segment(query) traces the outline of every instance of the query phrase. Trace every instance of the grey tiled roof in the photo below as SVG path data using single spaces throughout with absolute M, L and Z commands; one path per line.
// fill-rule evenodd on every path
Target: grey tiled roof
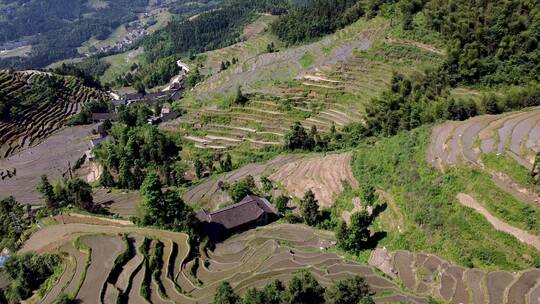
M 212 212 L 208 212 L 204 210 L 197 213 L 197 217 L 200 221 L 221 224 L 227 229 L 231 229 L 251 222 L 257 220 L 263 213 L 274 214 L 278 213 L 267 199 L 252 195 L 248 195 L 240 202 L 232 205 Z

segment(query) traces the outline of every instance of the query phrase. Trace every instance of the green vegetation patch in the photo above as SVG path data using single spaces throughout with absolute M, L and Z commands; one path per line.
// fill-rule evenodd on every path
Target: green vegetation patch
M 530 172 L 522 166 L 518 164 L 515 160 L 505 154 L 498 155 L 494 153 L 490 153 L 488 154 L 484 154 L 481 156 L 481 160 L 484 164 L 484 165 L 493 170 L 504 173 L 510 176 L 512 180 L 523 186 L 532 185 L 534 181 L 530 174 Z
M 306 53 L 300 58 L 300 62 L 303 68 L 306 69 L 312 66 L 314 62 L 314 57 L 310 53 Z
M 509 224 L 525 229 L 538 231 L 538 223 L 532 221 L 529 226 L 527 221 L 538 216 L 535 210 L 524 213 L 519 210 L 529 207 L 497 189 L 488 174 L 473 168 L 455 168 L 444 174 L 429 166 L 425 161 L 426 149 L 430 133 L 430 127 L 422 127 L 413 131 L 403 132 L 394 137 L 381 140 L 374 146 L 362 146 L 355 152 L 353 163 L 353 173 L 358 180 L 391 193 L 404 217 L 404 226 L 398 231 L 388 231 L 388 236 L 379 244 L 393 250 L 401 249 L 434 253 L 462 265 L 487 269 L 517 270 L 536 266 L 540 260 L 540 256 L 535 250 L 509 235 L 495 230 L 483 216 L 460 205 L 456 198 L 457 193 L 464 192 L 471 194 L 493 214 Z M 391 224 L 381 223 L 383 227 Z M 387 217 L 380 217 L 382 221 Z

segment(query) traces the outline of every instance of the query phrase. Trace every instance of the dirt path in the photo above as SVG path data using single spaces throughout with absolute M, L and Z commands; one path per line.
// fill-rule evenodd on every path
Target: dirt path
M 460 203 L 465 206 L 473 209 L 485 217 L 488 222 L 492 224 L 495 229 L 512 235 L 522 242 L 530 245 L 540 251 L 540 238 L 525 231 L 510 225 L 494 216 L 487 210 L 477 202 L 474 198 L 467 194 L 463 193 L 459 193 L 457 197 Z
M 65 243 L 75 239 L 80 235 L 91 234 L 105 234 L 118 235 L 124 233 L 136 233 L 149 236 L 153 236 L 173 239 L 181 246 L 187 246 L 187 235 L 182 233 L 170 232 L 156 229 L 135 227 L 129 226 L 123 227 L 95 225 L 75 223 L 61 225 L 60 224 L 48 226 L 41 229 L 34 233 L 25 243 L 20 252 L 26 252 L 33 251 L 38 253 L 52 250 Z
M 445 53 L 444 51 L 437 48 L 431 45 L 411 40 L 400 39 L 396 38 L 387 38 L 386 37 L 385 42 L 392 44 L 409 45 L 417 47 L 426 51 L 436 53 L 442 55 L 446 54 Z

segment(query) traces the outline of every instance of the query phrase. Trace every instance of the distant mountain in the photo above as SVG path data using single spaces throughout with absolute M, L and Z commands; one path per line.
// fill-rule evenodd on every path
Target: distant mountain
M 162 17 L 160 14 L 169 10 L 182 13 L 200 9 L 206 6 L 208 1 L 190 2 L 183 0 L 170 1 L 164 0 L 153 1 L 145 0 L 72 0 L 68 1 L 58 0 L 0 0 L 0 51 L 9 51 L 25 46 L 32 49 L 27 52 L 10 56 L 0 54 L 0 68 L 14 68 L 18 69 L 41 68 L 60 60 L 83 56 L 77 49 L 91 41 L 100 41 L 112 38 L 111 47 L 107 46 L 103 51 L 120 51 L 133 44 L 141 37 L 147 33 L 149 28 L 156 25 Z M 86 51 L 84 55 L 90 54 Z

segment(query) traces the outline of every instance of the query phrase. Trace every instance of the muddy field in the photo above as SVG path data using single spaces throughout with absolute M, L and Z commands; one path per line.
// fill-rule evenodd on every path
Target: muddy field
M 137 215 L 137 206 L 141 200 L 140 194 L 136 191 L 122 192 L 124 191 L 116 191 L 110 192 L 105 189 L 98 189 L 93 192 L 94 203 L 99 204 L 108 210 L 110 213 L 117 214 L 124 218 L 129 218 L 133 216 Z
M 69 266 L 46 297 L 44 303 L 51 303 L 50 299 L 60 290 L 72 291 L 79 299 L 96 299 L 94 294 L 103 294 L 104 303 L 111 303 L 121 294 L 131 303 L 146 303 L 140 292 L 141 286 L 149 283 L 151 303 L 210 303 L 217 287 L 224 280 L 229 281 L 235 290 L 241 294 L 251 287 L 260 287 L 276 279 L 289 280 L 297 270 L 309 269 L 322 285 L 328 286 L 337 280 L 344 279 L 356 274 L 362 276 L 376 293 L 374 297 L 377 303 L 393 303 L 397 300 L 406 303 L 428 303 L 428 296 L 451 303 L 537 303 L 536 298 L 540 291 L 540 270 L 532 269 L 519 272 L 489 272 L 457 266 L 434 255 L 403 251 L 389 252 L 384 249 L 375 249 L 369 260 L 369 266 L 348 261 L 334 252 L 335 239 L 332 233 L 315 230 L 304 225 L 274 224 L 240 233 L 219 244 L 212 250 L 201 249 L 198 257 L 187 259 L 188 251 L 187 235 L 131 226 L 117 227 L 90 218 L 78 217 L 79 223 L 50 225 L 39 230 L 24 244 L 23 251 L 34 250 L 45 252 L 58 250 L 65 253 L 65 261 L 77 261 Z M 161 258 L 163 262 L 162 275 L 145 282 L 144 275 L 146 270 L 142 254 L 139 249 L 144 237 L 152 237 L 149 254 L 152 258 L 158 241 L 163 243 L 163 255 L 155 258 Z M 112 282 L 104 283 L 114 257 L 126 250 L 120 235 L 124 233 L 130 234 L 128 239 L 135 251 L 122 267 L 118 278 Z M 85 276 L 82 271 L 85 267 L 89 252 L 91 263 Z M 79 249 L 72 248 L 76 239 L 85 246 Z M 75 289 L 79 282 L 84 282 L 81 291 Z M 163 286 L 162 292 L 157 289 L 159 285 Z
M 435 127 L 432 132 L 432 140 L 428 150 L 427 161 L 440 169 L 462 163 L 478 163 L 480 155 L 484 153 L 491 153 L 506 154 L 514 159 L 523 166 L 530 169 L 534 161 L 534 157 L 540 150 L 540 108 L 536 107 L 527 111 L 507 113 L 498 115 L 485 115 L 476 117 L 460 122 L 450 121 Z
M 11 170 L 16 169 L 16 175 L 11 178 L 6 178 L 0 181 L 0 197 L 12 195 L 21 203 L 36 205 L 42 204 L 36 189 L 40 176 L 44 174 L 48 176 L 51 182 L 61 178 L 68 170 L 68 162 L 73 166 L 78 159 L 84 155 L 85 151 L 90 148 L 90 139 L 91 131 L 97 126 L 93 125 L 87 125 L 83 126 L 69 127 L 54 134 L 38 145 L 15 154 L 5 159 L 0 159 L 0 167 Z
M 483 303 L 538 303 L 537 296 L 540 292 L 540 269 L 531 269 L 515 273 L 498 271 L 494 272 L 486 272 L 476 269 L 465 268 L 454 265 L 438 257 L 428 254 L 400 251 L 389 253 L 384 250 L 380 249 L 372 253 L 372 259 L 374 254 L 388 256 L 387 267 L 376 266 L 382 271 L 391 276 L 396 276 L 399 281 L 410 290 L 418 295 L 431 296 L 454 304 Z
M 79 216 L 77 223 L 50 225 L 39 230 L 25 243 L 23 251 L 34 250 L 45 252 L 58 250 L 65 252 L 66 260 L 77 262 L 69 265 L 46 297 L 46 304 L 60 290 L 70 291 L 83 301 L 97 303 L 103 294 L 103 303 L 113 303 L 120 294 L 130 303 L 146 303 L 140 293 L 141 286 L 149 283 L 151 303 L 210 303 L 217 287 L 224 280 L 229 281 L 235 290 L 242 295 L 250 287 L 261 287 L 275 279 L 288 280 L 300 269 L 309 269 L 322 285 L 328 286 L 337 280 L 350 277 L 355 274 L 363 275 L 376 293 L 375 297 L 379 303 L 389 303 L 390 299 L 400 298 L 407 303 L 427 303 L 427 298 L 412 296 L 403 290 L 391 279 L 381 276 L 370 266 L 353 263 L 331 251 L 336 241 L 331 233 L 317 231 L 302 225 L 270 225 L 239 234 L 217 245 L 213 251 L 202 250 L 196 264 L 194 259 L 186 259 L 188 250 L 187 235 L 131 226 L 117 227 L 105 224 L 95 225 L 102 221 Z M 144 274 L 147 270 L 139 249 L 144 237 L 152 237 L 149 253 L 150 257 L 163 259 L 161 276 L 145 281 Z M 118 279 L 105 283 L 115 257 L 125 251 L 124 241 L 119 237 L 123 233 L 127 233 L 135 252 L 122 267 Z M 163 243 L 163 256 L 153 256 L 158 241 Z M 81 273 L 86 266 L 86 261 L 90 261 L 86 274 Z M 83 247 L 74 249 L 75 240 Z M 83 281 L 81 290 L 73 287 Z M 90 253 L 87 260 L 84 252 Z M 159 291 L 159 284 L 164 288 Z

